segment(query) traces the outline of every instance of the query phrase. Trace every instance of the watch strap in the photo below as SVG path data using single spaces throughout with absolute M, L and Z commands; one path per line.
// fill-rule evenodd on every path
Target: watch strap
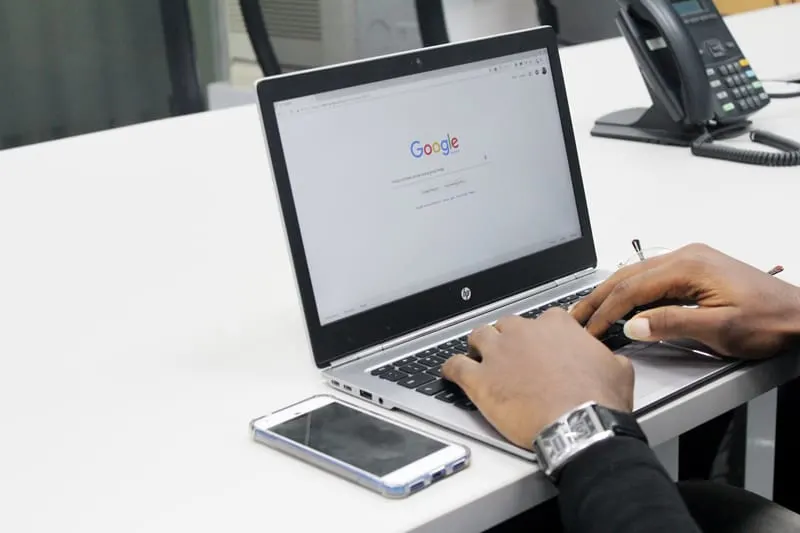
M 636 438 L 648 444 L 647 437 L 641 429 L 634 415 L 630 413 L 623 412 L 607 408 L 600 405 L 595 405 L 595 411 L 603 426 L 607 429 L 612 431 L 615 435 Z

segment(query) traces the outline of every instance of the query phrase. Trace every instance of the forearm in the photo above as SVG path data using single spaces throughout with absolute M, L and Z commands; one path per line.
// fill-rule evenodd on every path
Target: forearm
M 676 533 L 700 533 L 674 483 L 669 477 L 650 448 L 642 441 L 625 437 L 616 437 L 595 445 L 564 467 L 558 482 L 560 512 L 566 533 Z

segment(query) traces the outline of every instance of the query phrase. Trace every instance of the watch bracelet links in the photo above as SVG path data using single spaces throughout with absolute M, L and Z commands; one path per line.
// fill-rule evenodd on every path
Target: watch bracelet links
M 615 436 L 631 437 L 644 442 L 649 445 L 648 439 L 640 427 L 636 419 L 632 413 L 624 412 L 611 409 L 602 406 L 590 401 L 589 405 L 585 404 L 577 407 L 572 410 L 559 419 L 567 418 L 569 414 L 585 409 L 588 407 L 592 409 L 603 427 L 603 431 L 609 431 Z M 592 447 L 592 443 L 589 446 L 584 447 L 570 458 L 556 470 L 550 474 L 551 479 L 556 483 L 560 475 L 561 470 L 572 460 Z M 546 467 L 542 462 L 542 460 L 537 458 L 537 462 L 544 472 Z M 540 434 L 533 442 L 534 451 L 536 449 Z M 541 432 L 546 432 L 550 425 Z M 593 443 L 596 444 L 606 439 Z

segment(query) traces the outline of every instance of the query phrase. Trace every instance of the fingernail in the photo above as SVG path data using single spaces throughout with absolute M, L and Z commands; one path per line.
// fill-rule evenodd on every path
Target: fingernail
M 624 333 L 629 339 L 642 341 L 650 339 L 651 333 L 650 324 L 648 318 L 633 318 L 626 322 L 623 328 Z

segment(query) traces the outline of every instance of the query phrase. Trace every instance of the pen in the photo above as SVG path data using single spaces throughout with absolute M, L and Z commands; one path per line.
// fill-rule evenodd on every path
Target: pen
M 767 272 L 768 274 L 773 276 L 778 274 L 784 271 L 784 267 L 780 265 L 777 265 Z
M 640 260 L 641 261 L 645 261 L 645 257 L 642 250 L 641 244 L 639 240 L 640 239 L 633 239 L 632 241 L 632 245 Z

